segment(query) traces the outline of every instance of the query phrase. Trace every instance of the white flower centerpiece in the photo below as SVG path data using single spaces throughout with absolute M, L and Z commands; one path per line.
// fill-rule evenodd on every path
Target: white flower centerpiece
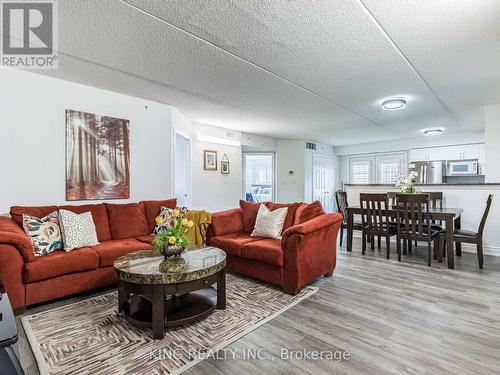
M 414 171 L 413 171 L 408 174 L 408 176 L 404 175 L 401 175 L 397 176 L 396 180 L 396 184 L 395 186 L 400 189 L 402 193 L 407 194 L 416 194 L 415 181 L 418 176 L 418 172 Z

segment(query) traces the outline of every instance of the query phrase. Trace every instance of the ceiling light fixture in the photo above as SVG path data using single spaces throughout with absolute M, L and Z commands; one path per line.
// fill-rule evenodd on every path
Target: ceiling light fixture
M 423 130 L 423 134 L 427 136 L 434 136 L 441 135 L 443 131 L 443 129 L 439 128 L 435 128 L 431 129 L 427 129 Z
M 402 97 L 393 97 L 395 98 L 390 98 L 383 101 L 382 106 L 383 110 L 398 110 L 404 108 L 406 105 L 406 99 Z

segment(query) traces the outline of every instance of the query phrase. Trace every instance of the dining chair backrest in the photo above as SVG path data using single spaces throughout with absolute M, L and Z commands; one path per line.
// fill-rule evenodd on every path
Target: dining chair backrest
M 389 200 L 389 203 L 390 207 L 394 207 L 397 203 L 397 192 L 387 192 L 387 196 Z
M 382 232 L 387 229 L 389 201 L 387 194 L 374 194 L 360 193 L 360 204 L 362 215 L 362 223 L 364 228 L 371 232 Z
M 442 209 L 443 207 L 443 192 L 422 192 L 422 194 L 429 194 L 430 206 L 432 208 L 438 208 Z
M 492 201 L 493 196 L 491 193 L 488 197 L 486 204 L 486 207 L 481 220 L 478 231 L 479 236 L 482 236 L 486 222 L 490 209 Z
M 335 193 L 336 199 L 337 207 L 343 218 L 343 223 L 347 223 L 347 209 L 348 207 L 347 194 L 345 191 L 339 190 Z
M 396 208 L 397 212 L 397 216 L 398 230 L 403 233 L 406 237 L 415 238 L 421 238 L 426 237 L 430 240 L 431 233 L 428 229 L 431 223 L 429 210 L 430 202 L 429 194 L 397 194 L 397 204 Z

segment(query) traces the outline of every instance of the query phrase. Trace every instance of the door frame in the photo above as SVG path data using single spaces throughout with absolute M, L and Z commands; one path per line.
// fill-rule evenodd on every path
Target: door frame
M 192 195 L 193 188 L 192 159 L 192 136 L 176 128 L 172 128 L 172 151 L 171 174 L 171 188 L 172 196 L 176 197 L 175 196 L 175 180 L 176 162 L 177 140 L 177 135 L 178 135 L 184 138 L 188 141 L 189 145 L 188 149 L 189 159 L 186 164 L 188 168 L 189 184 L 187 191 L 188 196 L 186 200 L 186 206 L 191 207 L 193 202 Z
M 242 185 L 241 189 L 242 193 L 242 199 L 246 201 L 246 192 L 245 188 L 246 184 L 246 160 L 245 155 L 249 154 L 272 155 L 272 164 L 273 168 L 272 179 L 272 201 L 276 201 L 276 195 L 277 191 L 276 186 L 276 173 L 277 169 L 276 158 L 276 151 L 242 151 Z

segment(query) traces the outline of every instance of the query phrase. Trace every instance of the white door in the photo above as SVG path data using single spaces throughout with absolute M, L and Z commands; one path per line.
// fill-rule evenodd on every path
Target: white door
M 174 172 L 174 193 L 177 200 L 177 205 L 181 207 L 190 207 L 191 203 L 191 140 L 178 133 L 175 133 L 174 156 L 174 162 L 173 166 Z
M 313 194 L 314 200 L 319 200 L 326 212 L 334 212 L 334 207 L 333 203 L 334 195 L 334 176 L 335 160 L 331 157 L 315 154 L 313 157 Z

